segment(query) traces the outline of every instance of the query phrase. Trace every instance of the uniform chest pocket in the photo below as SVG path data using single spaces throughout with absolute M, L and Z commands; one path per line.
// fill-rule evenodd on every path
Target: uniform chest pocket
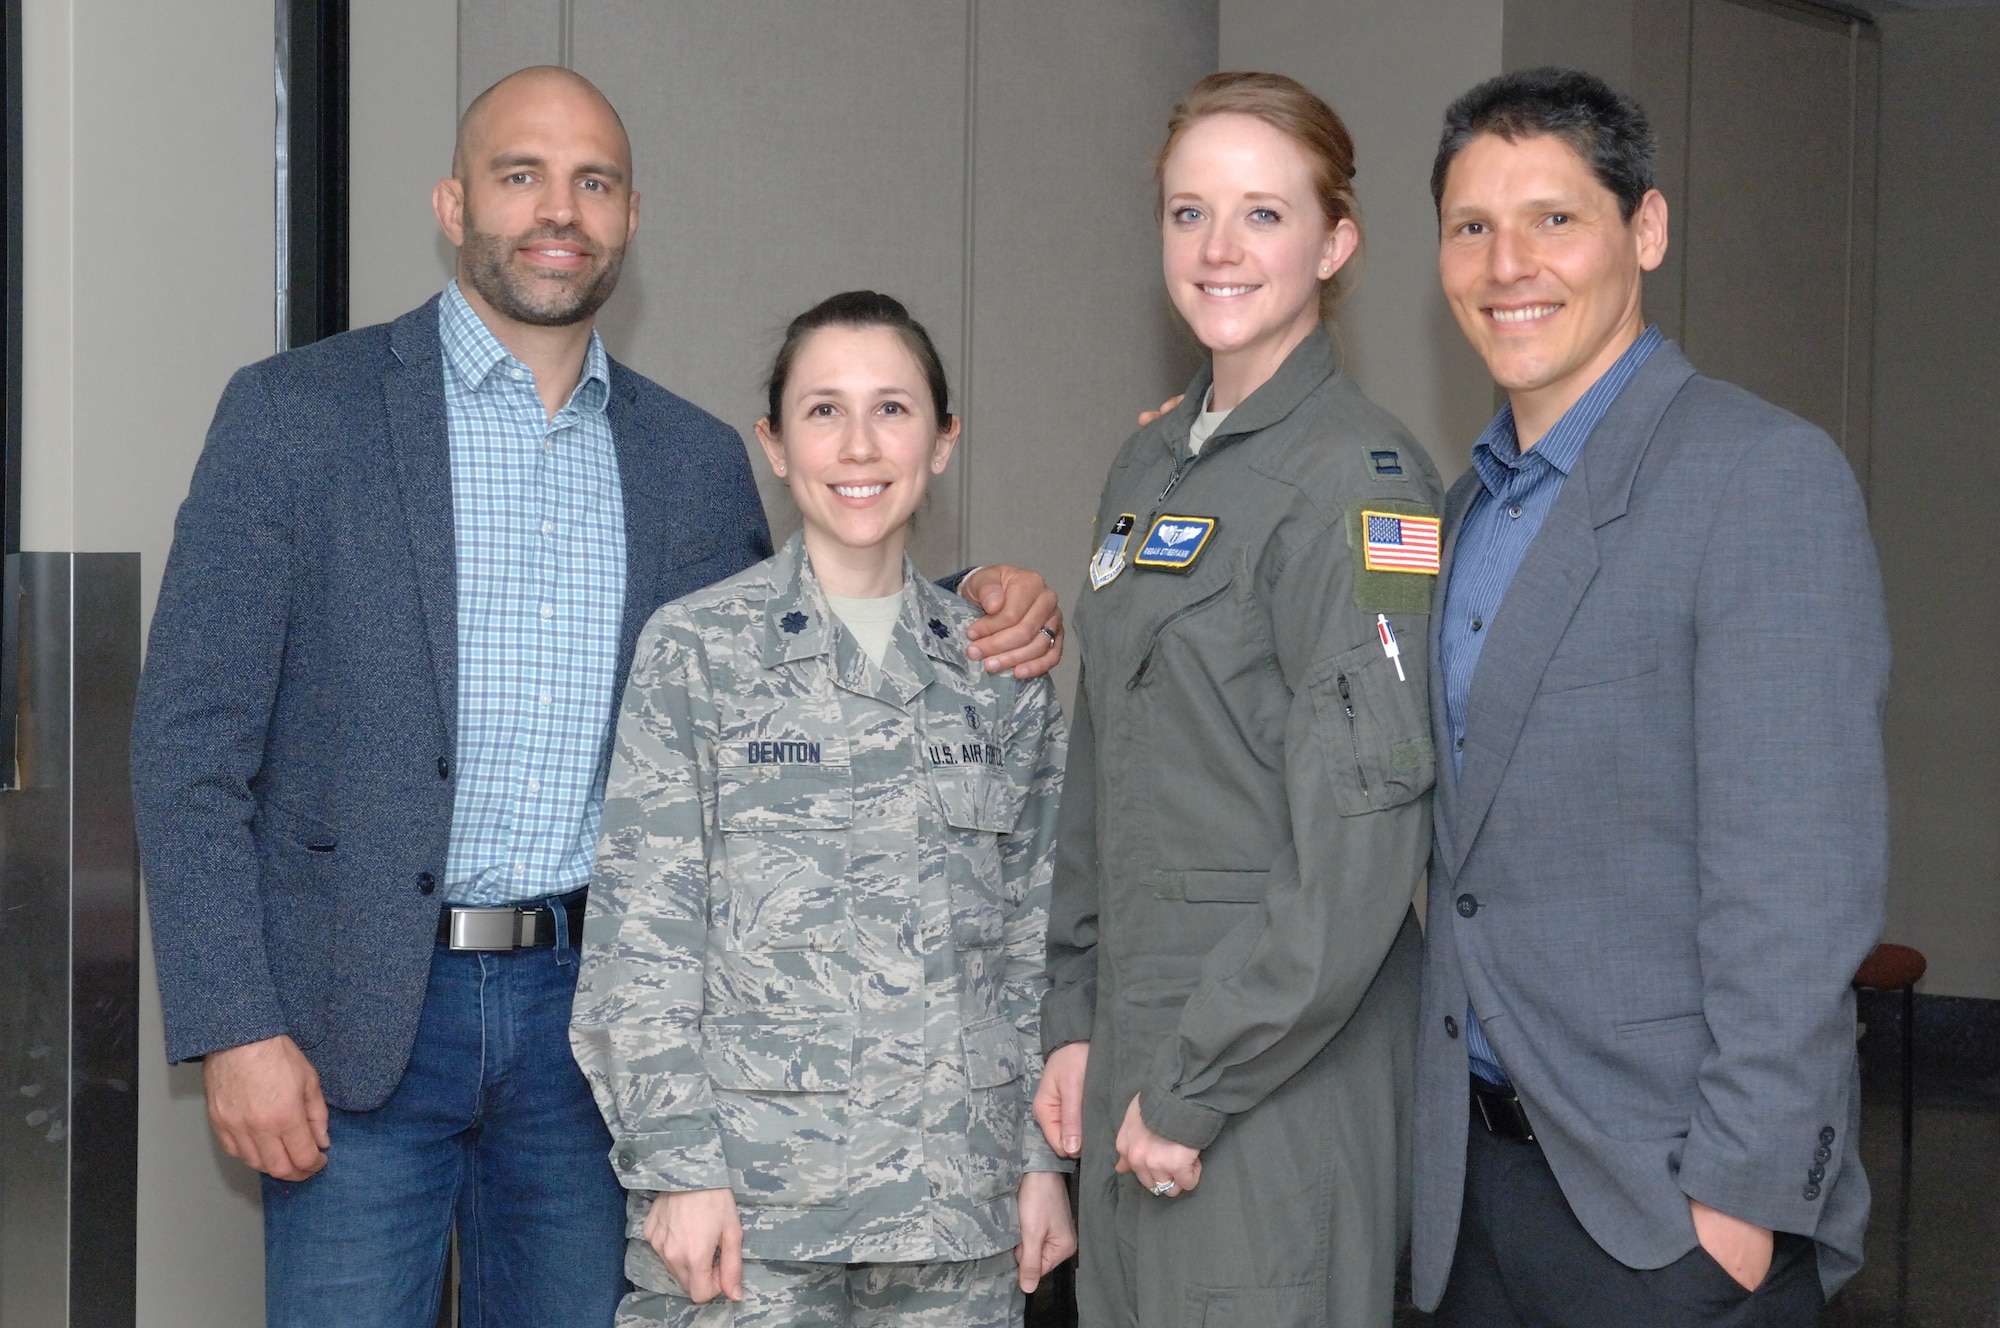
M 932 768 L 930 786 L 946 826 L 946 869 L 951 898 L 954 944 L 960 948 L 1001 945 L 1008 907 L 1001 867 L 1001 836 L 1012 832 L 1020 817 L 1027 793 L 999 768 L 980 767 Z
M 1407 803 L 1429 790 L 1435 782 L 1435 753 L 1430 733 L 1426 688 L 1420 676 L 1398 678 L 1393 663 L 1373 641 L 1319 665 L 1310 682 L 1318 728 L 1332 773 L 1335 801 L 1342 815 L 1358 815 Z
M 717 820 L 729 918 L 727 931 L 738 948 L 746 950 L 837 950 L 845 948 L 849 929 L 847 878 L 850 833 L 854 815 L 853 777 L 844 748 L 836 755 L 823 744 L 810 744 L 815 760 L 764 760 L 776 744 L 738 743 L 716 765 Z

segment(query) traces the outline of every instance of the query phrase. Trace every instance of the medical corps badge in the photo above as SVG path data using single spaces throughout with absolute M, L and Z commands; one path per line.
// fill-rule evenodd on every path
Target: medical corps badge
M 1136 519 L 1134 514 L 1121 514 L 1116 520 L 1089 564 L 1089 577 L 1093 590 L 1100 590 L 1118 577 L 1126 566 L 1125 548 Z
M 1137 567 L 1178 572 L 1191 568 L 1215 532 L 1218 519 L 1204 516 L 1162 515 L 1155 520 L 1133 562 Z

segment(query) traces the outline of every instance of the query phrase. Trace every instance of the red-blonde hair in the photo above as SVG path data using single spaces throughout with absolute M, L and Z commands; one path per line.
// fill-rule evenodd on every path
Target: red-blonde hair
M 1166 138 L 1155 161 L 1155 179 L 1160 188 L 1155 210 L 1164 213 L 1164 169 L 1181 136 L 1198 121 L 1220 114 L 1248 115 L 1280 131 L 1300 149 L 1312 173 L 1315 195 L 1329 229 L 1343 219 L 1361 225 L 1353 184 L 1355 165 L 1353 140 L 1345 124 L 1325 101 L 1290 77 L 1266 72 L 1224 71 L 1201 78 L 1170 115 Z M 1321 316 L 1329 316 L 1344 290 L 1343 278 L 1351 262 L 1321 284 Z

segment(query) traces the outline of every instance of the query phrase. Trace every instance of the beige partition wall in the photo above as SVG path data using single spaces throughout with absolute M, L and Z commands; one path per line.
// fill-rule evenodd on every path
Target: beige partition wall
M 1215 7 L 1197 0 L 1106 0 L 1083 7 L 1054 0 L 913 5 L 900 0 L 774 0 L 754 6 L 718 6 L 699 0 L 460 0 L 460 104 L 501 75 L 528 62 L 566 62 L 598 83 L 620 109 L 634 140 L 643 221 L 620 291 L 601 320 L 612 353 L 744 431 L 762 414 L 760 378 L 788 318 L 831 292 L 866 286 L 899 295 L 931 330 L 949 366 L 967 441 L 921 522 L 915 556 L 928 571 L 1003 559 L 1036 565 L 1067 595 L 1082 583 L 1091 514 L 1105 467 L 1141 407 L 1177 387 L 1192 363 L 1161 296 L 1150 164 L 1175 96 L 1215 65 Z M 794 524 L 787 499 L 766 479 L 765 498 L 781 537 Z
M 1437 278 L 1437 228 L 1428 182 L 1445 107 L 1461 92 L 1501 71 L 1503 22 L 1513 23 L 1512 5 L 1499 0 L 1444 0 L 1416 5 L 1404 0 L 1223 0 L 1221 56 L 1226 67 L 1269 69 L 1296 77 L 1328 100 L 1349 126 L 1357 147 L 1356 187 L 1366 240 L 1357 281 L 1338 320 L 1344 365 L 1366 392 L 1405 423 L 1430 452 L 1448 481 L 1465 469 L 1473 442 L 1495 409 L 1491 383 L 1443 301 Z

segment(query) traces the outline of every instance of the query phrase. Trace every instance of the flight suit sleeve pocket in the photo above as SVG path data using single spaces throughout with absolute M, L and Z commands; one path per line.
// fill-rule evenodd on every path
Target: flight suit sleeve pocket
M 750 1207 L 804 1207 L 838 1205 L 844 1201 L 847 1187 L 848 1091 L 852 1077 L 853 1027 L 841 1022 L 777 1020 L 705 1020 L 702 1030 L 704 1058 L 714 1096 L 716 1116 L 732 1186 L 740 1203 Z
M 1335 805 L 1343 815 L 1357 815 L 1402 805 L 1426 793 L 1435 783 L 1436 754 L 1430 737 L 1427 695 L 1420 676 L 1398 677 L 1394 662 L 1373 641 L 1319 664 L 1309 682 L 1318 730 L 1330 767 Z

